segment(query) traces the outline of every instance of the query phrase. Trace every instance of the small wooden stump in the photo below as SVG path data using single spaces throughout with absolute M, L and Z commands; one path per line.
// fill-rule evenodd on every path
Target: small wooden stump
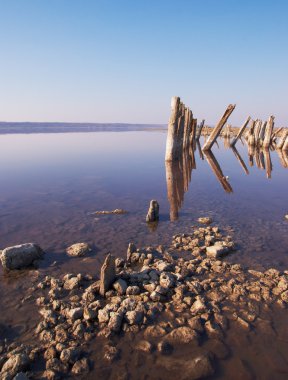
M 115 280 L 116 275 L 115 266 L 115 260 L 113 256 L 109 253 L 106 257 L 104 263 L 101 268 L 100 281 L 100 294 L 104 297 L 107 291 L 108 291 Z
M 152 222 L 159 221 L 159 205 L 157 201 L 155 200 L 151 200 L 150 203 L 149 209 L 146 218 L 146 222 Z

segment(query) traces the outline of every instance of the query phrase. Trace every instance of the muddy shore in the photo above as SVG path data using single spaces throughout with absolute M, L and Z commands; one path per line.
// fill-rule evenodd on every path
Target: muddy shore
M 288 272 L 271 269 L 261 272 L 230 263 L 226 260 L 229 256 L 240 254 L 232 236 L 227 236 L 215 225 L 192 228 L 190 233 L 174 235 L 170 245 L 138 248 L 130 243 L 125 260 L 121 257 L 111 258 L 107 287 L 102 293 L 103 272 L 100 280 L 84 273 L 67 273 L 58 277 L 48 276 L 41 278 L 35 269 L 31 284 L 20 306 L 21 312 L 33 308 L 34 318 L 27 330 L 16 339 L 9 335 L 9 326 L 1 326 L 1 359 L 1 379 L 12 379 L 19 373 L 23 373 L 22 378 L 49 379 L 77 377 L 92 379 L 96 377 L 106 379 L 173 379 L 176 375 L 179 379 L 222 378 L 231 378 L 231 370 L 235 379 L 271 378 L 276 374 L 279 379 L 287 377 L 288 367 L 285 356 L 288 346 L 288 338 L 285 328 L 287 315 L 286 306 L 288 302 Z M 265 358 L 265 370 L 258 363 Z

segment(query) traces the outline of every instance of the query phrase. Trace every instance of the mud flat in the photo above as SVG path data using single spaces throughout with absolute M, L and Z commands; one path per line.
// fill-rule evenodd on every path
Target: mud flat
M 230 236 L 223 235 L 218 227 L 213 225 L 192 228 L 191 233 L 174 235 L 169 246 L 137 248 L 133 243 L 129 244 L 126 259 L 108 255 L 101 269 L 100 279 L 81 273 L 67 273 L 58 278 L 47 276 L 32 286 L 25 299 L 32 301 L 39 315 L 38 323 L 28 341 L 21 343 L 21 339 L 13 341 L 3 340 L 0 347 L 1 357 L 0 363 L 1 379 L 45 378 L 50 379 L 78 377 L 89 379 L 170 379 L 233 378 L 238 379 L 269 378 L 273 375 L 281 379 L 287 378 L 288 365 L 284 356 L 288 340 L 286 329 L 288 294 L 288 271 L 281 272 L 272 268 L 263 272 L 249 269 L 237 264 L 227 263 L 225 256 L 240 254 Z

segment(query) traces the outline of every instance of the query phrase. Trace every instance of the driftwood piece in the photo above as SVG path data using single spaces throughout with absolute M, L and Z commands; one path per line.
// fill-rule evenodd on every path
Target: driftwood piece
M 202 152 L 204 153 L 204 154 L 210 167 L 215 175 L 217 179 L 220 183 L 225 191 L 225 192 L 230 193 L 234 192 L 231 186 L 226 177 L 224 176 L 220 166 L 214 155 L 211 150 L 207 150 Z
M 113 256 L 109 253 L 106 257 L 104 263 L 101 268 L 100 281 L 100 295 L 105 296 L 105 294 L 110 288 L 114 281 L 116 276 L 115 265 L 115 260 Z
M 217 124 L 212 131 L 207 141 L 204 145 L 202 149 L 204 151 L 210 150 L 216 140 L 226 122 L 233 111 L 235 109 L 236 105 L 234 105 L 230 104 L 227 108 L 223 115 Z
M 269 148 L 271 142 L 271 138 L 273 131 L 274 125 L 274 121 L 275 117 L 274 116 L 270 116 L 267 123 L 264 140 L 263 143 L 263 148 L 267 149 L 268 148 Z

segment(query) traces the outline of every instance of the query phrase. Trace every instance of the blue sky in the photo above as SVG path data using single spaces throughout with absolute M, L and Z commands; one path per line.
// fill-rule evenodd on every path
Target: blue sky
M 275 114 L 277 126 L 286 126 L 288 118 L 287 96 L 288 74 L 288 0 L 261 1 L 205 0 L 92 0 L 0 0 L 0 121 L 55 121 L 100 122 L 165 123 L 169 117 L 171 96 L 177 95 L 193 110 L 194 117 L 205 118 L 210 125 L 217 121 L 229 103 L 237 103 L 231 122 L 238 125 L 249 115 L 265 119 L 271 114 Z

